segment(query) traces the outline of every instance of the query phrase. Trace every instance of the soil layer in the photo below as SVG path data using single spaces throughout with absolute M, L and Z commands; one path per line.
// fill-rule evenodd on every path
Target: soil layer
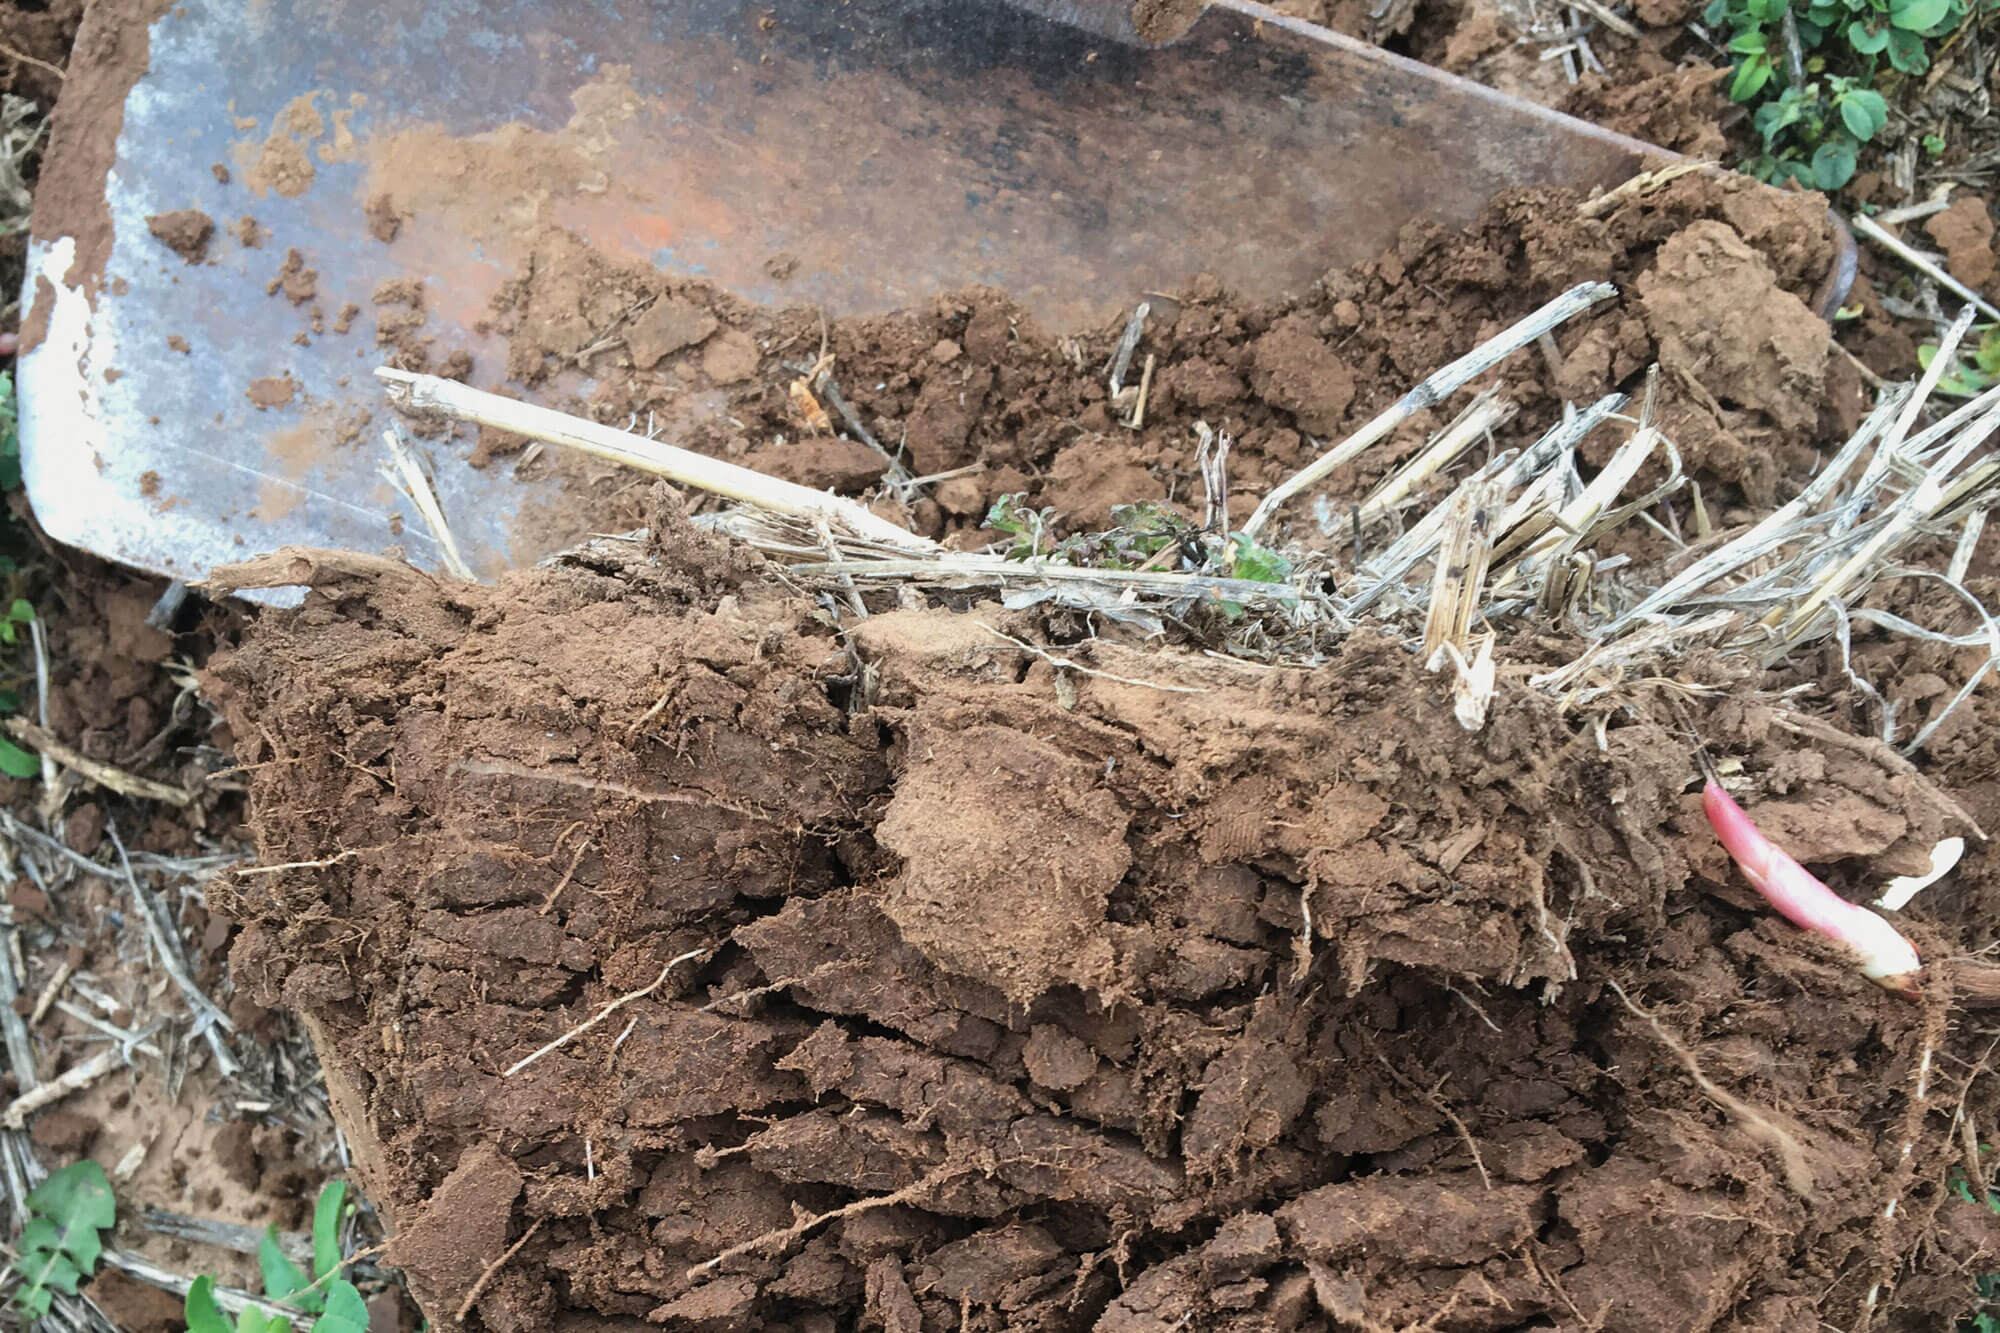
M 269 616 L 211 674 L 250 776 L 260 858 L 306 865 L 210 893 L 242 925 L 231 970 L 256 1001 L 307 1015 L 367 1190 L 396 1225 L 395 1259 L 434 1322 L 498 1330 L 796 1330 L 1437 1328 L 1767 1329 L 1853 1326 L 1869 1302 L 1915 1313 L 1963 1304 L 1970 1240 L 1935 1227 L 1957 1146 L 1950 1120 L 1977 1038 L 1946 1033 L 1941 983 L 1917 1004 L 1872 987 L 1828 949 L 1757 909 L 1702 825 L 1683 736 L 1628 709 L 1599 732 L 1511 685 L 1486 732 L 1461 732 L 1444 691 L 1397 644 L 1357 634 L 1334 665 L 1306 673 L 1092 641 L 1062 650 L 1105 676 L 1056 671 L 993 632 L 1040 638 L 1052 628 L 1017 612 L 904 610 L 834 630 L 742 553 L 711 544 L 660 487 L 649 542 L 609 542 L 493 586 L 447 585 L 375 558 L 287 551 L 235 577 L 314 585 L 301 610 Z M 1806 749 L 1754 704 L 1708 711 L 1703 733 L 1753 807 L 1801 859 L 1867 883 L 1947 832 L 1908 785 L 1853 748 Z M 1704 1097 L 1676 1044 L 1736 1103 Z
M 507 341 L 506 379 L 521 391 L 608 424 L 656 429 L 673 442 L 809 485 L 859 495 L 882 477 L 881 455 L 846 437 L 830 403 L 804 408 L 791 383 L 827 354 L 843 400 L 916 475 L 950 473 L 897 517 L 929 536 L 979 545 L 987 506 L 1004 493 L 1057 509 L 1065 527 L 1103 528 L 1113 505 L 1156 499 L 1191 504 L 1199 421 L 1231 435 L 1230 504 L 1237 517 L 1335 438 L 1357 429 L 1421 379 L 1580 281 L 1611 280 L 1621 294 L 1558 330 L 1545 351 L 1515 355 L 1492 378 L 1522 411 L 1496 434 L 1502 447 L 1525 444 L 1572 404 L 1641 388 L 1647 366 L 1661 364 L 1661 418 L 1712 505 L 1767 504 L 1780 477 L 1805 473 L 1859 418 L 1862 382 L 1810 308 L 1835 255 L 1822 197 L 1773 191 L 1737 175 L 1694 175 L 1587 216 L 1572 190 L 1509 190 L 1464 230 L 1413 222 L 1378 260 L 1328 272 L 1308 290 L 1278 302 L 1246 302 L 1209 280 L 1169 296 L 1154 293 L 1127 384 L 1154 358 L 1142 420 L 1133 427 L 1131 401 L 1109 402 L 1104 372 L 1123 325 L 1061 334 L 1040 328 L 999 291 L 973 288 L 891 316 L 825 321 L 813 310 L 769 311 L 649 268 L 614 265 L 571 233 L 551 227 L 494 304 L 493 331 Z M 553 466 L 566 480 L 557 501 L 525 508 L 518 545 L 532 551 L 640 524 L 644 490 L 617 468 L 540 452 L 518 474 L 539 479 Z M 1470 398 L 1471 391 L 1413 419 L 1318 493 L 1337 504 L 1418 450 Z M 490 430 L 458 444 L 477 467 L 519 457 L 528 441 Z M 1316 515 L 1311 495 L 1288 514 L 1295 538 L 1347 537 L 1337 509 Z M 390 336 L 410 369 L 428 368 L 420 305 Z

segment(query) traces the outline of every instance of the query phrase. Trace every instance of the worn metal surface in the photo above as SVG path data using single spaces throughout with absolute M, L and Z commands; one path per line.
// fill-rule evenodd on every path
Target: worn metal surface
M 415 516 L 377 475 L 382 408 L 373 383 L 370 294 L 390 277 L 423 279 L 437 347 L 473 350 L 478 384 L 497 380 L 503 350 L 471 329 L 522 257 L 527 221 L 573 226 L 606 252 L 705 277 L 758 302 L 821 303 L 835 314 L 893 309 L 971 281 L 1001 285 L 1054 329 L 1105 320 L 1140 294 L 1208 272 L 1250 295 L 1272 295 L 1375 253 L 1413 216 L 1462 222 L 1505 184 L 1614 181 L 1629 174 L 1648 147 L 1247 4 L 1213 4 L 1180 41 L 1151 47 L 1133 33 L 1124 0 L 678 0 L 376 0 L 183 0 L 154 26 L 150 70 L 131 92 L 108 193 L 117 236 L 96 303 L 63 285 L 71 251 L 63 237 L 36 236 L 29 271 L 56 287 L 49 336 L 20 366 L 25 468 L 32 501 L 51 534 L 104 555 L 182 577 L 284 542 L 407 549 L 422 563 L 433 554 Z M 422 125 L 438 136 L 554 153 L 546 134 L 573 148 L 538 189 L 446 198 L 450 151 L 419 160 L 416 213 L 391 245 L 370 238 L 361 203 L 392 165 L 397 134 Z M 524 563 L 577 534 L 537 520 L 536 487 L 503 468 L 471 470 L 458 447 L 433 448 L 442 501 L 476 570 Z M 300 140 L 315 175 L 295 197 L 256 192 L 245 170 L 284 108 L 313 91 L 323 133 Z M 253 250 L 218 232 L 206 265 L 187 266 L 147 234 L 147 215 L 194 206 L 222 222 L 252 213 L 273 237 Z M 297 340 L 302 312 L 264 290 L 289 246 L 319 272 L 318 306 L 362 305 L 354 334 Z M 291 405 L 259 409 L 245 396 L 250 381 L 284 374 L 300 386 Z M 786 282 L 766 270 L 781 252 L 799 261 Z M 624 90 L 609 109 L 590 100 L 602 89 Z M 211 162 L 234 166 L 229 184 L 210 176 Z

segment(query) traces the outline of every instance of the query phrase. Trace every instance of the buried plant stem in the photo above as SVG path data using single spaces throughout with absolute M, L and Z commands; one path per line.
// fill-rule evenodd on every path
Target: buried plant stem
M 881 518 L 857 503 L 742 467 L 545 408 L 505 398 L 440 378 L 383 367 L 375 371 L 396 407 L 489 426 L 584 452 L 750 505 L 799 517 L 819 516 L 839 522 L 857 534 L 909 550 L 932 550 L 937 544 Z

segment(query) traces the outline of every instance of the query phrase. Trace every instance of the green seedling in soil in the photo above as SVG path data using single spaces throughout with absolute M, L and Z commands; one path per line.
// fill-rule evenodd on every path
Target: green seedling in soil
M 53 1173 L 26 1197 L 30 1215 L 19 1240 L 20 1256 L 15 1265 L 23 1280 L 12 1301 L 32 1321 L 47 1315 L 56 1291 L 75 1295 L 80 1280 L 94 1273 L 102 1251 L 101 1232 L 113 1226 L 116 1219 L 115 1197 L 102 1169 L 97 1162 L 86 1159 Z
M 1744 162 L 1744 169 L 1763 180 L 1831 191 L 1846 185 L 1855 173 L 1861 148 L 1882 132 L 1889 120 L 1888 101 L 1876 85 L 1889 89 L 1929 69 L 1933 45 L 1946 39 L 1983 8 L 1992 12 L 1997 0 L 1710 0 L 1702 15 L 1708 26 L 1728 32 L 1727 51 L 1735 57 L 1729 97 L 1754 107 L 1752 122 L 1761 139 L 1761 152 Z
M 15 597 L 0 618 L 0 646 L 13 649 L 28 641 L 36 615 L 32 604 L 25 599 Z M 0 736 L 0 774 L 19 779 L 33 778 L 40 773 L 40 761 L 34 754 Z M 19 695 L 14 689 L 0 688 L 0 716 L 16 713 L 20 708 Z M 0 570 L 0 574 L 12 574 L 11 561 L 6 561 L 7 568 Z
M 2000 1273 L 1986 1273 L 1975 1278 L 1975 1288 L 1982 1307 L 1958 1323 L 1959 1333 L 2000 1333 Z M 2000 1193 L 1986 1190 L 1983 1198 L 1975 1194 L 1971 1185 L 1962 1171 L 1955 1169 L 1951 1174 L 1950 1193 L 1967 1202 L 1982 1203 L 1992 1212 L 2000 1215 Z
M 1937 387 L 1938 393 L 1965 398 L 1973 397 L 2000 381 L 2000 324 L 1983 328 L 1978 344 L 1962 353 L 1942 376 Z M 1938 350 L 1936 344 L 1925 344 L 1919 347 L 1919 362 L 1926 371 L 1930 368 Z
M 11 491 L 19 488 L 22 482 L 18 427 L 18 416 L 13 375 L 9 372 L 0 372 L 0 491 Z
M 19 446 L 17 406 L 12 373 L 0 371 L 0 492 L 18 489 L 22 481 Z M 32 603 L 15 595 L 0 620 L 0 647 L 13 648 L 27 640 L 35 615 Z M 10 741 L 0 737 L 0 774 L 15 778 L 32 778 L 40 773 L 40 763 L 37 757 Z M 0 573 L 10 585 L 19 586 L 19 568 L 12 556 L 0 554 Z M 12 689 L 0 689 L 0 717 L 19 711 L 19 695 Z
M 324 1333 L 367 1333 L 368 1319 L 365 1303 L 354 1284 L 337 1276 L 343 1260 L 338 1233 L 346 1196 L 344 1182 L 328 1182 L 316 1201 L 312 1229 L 313 1273 L 310 1277 L 279 1248 L 275 1226 L 268 1228 L 257 1253 L 266 1297 L 275 1304 L 289 1307 L 314 1320 L 313 1328 Z M 290 1333 L 291 1318 L 270 1315 L 254 1307 L 245 1309 L 232 1324 L 215 1300 L 213 1276 L 198 1277 L 187 1294 L 184 1311 L 189 1333 Z
M 1025 495 L 1001 495 L 988 510 L 986 525 L 1009 535 L 1006 558 L 1021 560 L 1043 558 L 1076 567 L 1124 571 L 1160 568 L 1249 581 L 1285 584 L 1291 579 L 1292 566 L 1285 558 L 1242 533 L 1231 534 L 1222 542 L 1170 508 L 1151 502 L 1112 507 L 1113 528 L 1102 532 L 1073 535 L 1055 543 L 1048 536 L 1056 512 L 1052 509 L 1032 510 L 1024 504 Z M 1218 604 L 1226 619 L 1240 619 L 1244 609 L 1239 603 L 1224 601 Z

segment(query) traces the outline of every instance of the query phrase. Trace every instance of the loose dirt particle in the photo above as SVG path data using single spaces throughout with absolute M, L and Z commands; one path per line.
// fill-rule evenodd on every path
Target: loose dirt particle
M 757 374 L 762 356 L 754 340 L 748 333 L 729 328 L 706 343 L 702 359 L 702 370 L 714 383 L 726 385 L 750 380 Z
M 386 192 L 378 192 L 369 198 L 364 208 L 371 235 L 377 240 L 385 244 L 394 241 L 399 232 L 402 220 L 396 210 L 392 197 Z
M 152 215 L 146 219 L 148 231 L 191 265 L 206 260 L 208 242 L 214 230 L 213 222 L 207 214 L 197 209 L 185 209 L 167 213 Z
M 251 380 L 245 394 L 260 409 L 287 407 L 292 403 L 299 387 L 296 381 L 288 374 Z
M 628 350 L 635 369 L 651 369 L 667 356 L 703 342 L 720 327 L 719 322 L 709 311 L 684 300 L 662 298 L 635 319 L 625 336 Z M 748 373 L 754 373 L 754 363 Z
M 165 340 L 170 349 L 187 355 L 191 350 L 187 339 L 179 334 L 169 334 Z
M 1984 288 L 1993 278 L 1996 268 L 1993 240 L 1995 229 L 1986 199 L 1974 193 L 1964 193 L 1949 208 L 1926 221 L 1925 230 L 1945 253 L 1945 267 L 1955 277 L 1973 288 Z
M 266 286 L 267 295 L 273 295 L 281 291 L 294 306 L 301 305 L 317 296 L 317 270 L 305 266 L 304 257 L 298 249 L 290 248 L 278 272 Z
M 270 236 L 269 230 L 265 228 L 252 216 L 244 215 L 231 228 L 232 233 L 241 245 L 250 249 L 260 249 Z

